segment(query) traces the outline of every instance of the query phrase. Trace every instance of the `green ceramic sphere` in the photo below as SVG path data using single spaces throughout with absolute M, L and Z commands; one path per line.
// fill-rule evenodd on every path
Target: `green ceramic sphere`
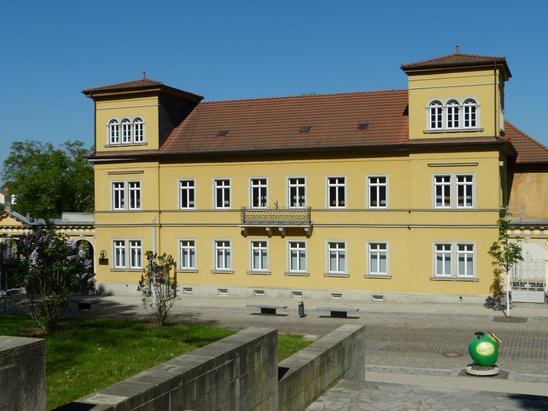
M 475 364 L 482 366 L 494 366 L 498 358 L 499 350 L 499 340 L 493 335 L 489 333 L 479 332 L 475 334 L 478 336 L 470 342 L 468 346 L 469 353 Z

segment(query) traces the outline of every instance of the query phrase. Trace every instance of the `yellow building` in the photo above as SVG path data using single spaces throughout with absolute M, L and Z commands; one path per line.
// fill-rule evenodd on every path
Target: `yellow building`
M 83 90 L 95 103 L 95 152 L 89 156 L 95 167 L 96 229 L 97 281 L 103 290 L 115 293 L 134 293 L 144 265 L 144 252 L 149 249 L 174 255 L 181 292 L 194 294 L 349 299 L 371 297 L 397 300 L 416 299 L 444 301 L 477 300 L 487 297 L 494 276 L 488 249 L 498 236 L 497 218 L 508 204 L 511 169 L 518 159 L 515 142 L 538 145 L 531 157 L 546 170 L 548 158 L 545 148 L 504 120 L 504 83 L 512 76 L 504 57 L 457 54 L 401 66 L 409 80 L 408 90 L 401 90 L 211 102 L 202 102 L 202 97 L 147 79 Z

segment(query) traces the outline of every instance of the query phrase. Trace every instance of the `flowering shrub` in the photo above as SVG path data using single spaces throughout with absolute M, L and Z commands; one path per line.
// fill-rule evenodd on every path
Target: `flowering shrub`
M 147 263 L 138 285 L 138 290 L 141 291 L 143 305 L 150 308 L 154 311 L 159 326 L 161 327 L 165 324 L 167 316 L 173 305 L 177 297 L 176 289 L 177 285 L 176 272 L 172 277 L 170 274 L 171 269 L 177 266 L 172 256 L 164 254 L 158 255 L 150 250 L 146 252 Z
M 92 261 L 86 257 L 84 252 L 75 241 L 69 241 L 66 236 L 58 234 L 50 229 L 38 229 L 32 233 L 21 236 L 18 241 L 16 250 L 12 250 L 8 257 L 12 260 L 12 265 L 17 273 L 16 278 L 19 286 L 25 287 L 28 305 L 26 305 L 29 313 L 41 328 L 49 331 L 56 328 L 59 320 L 68 309 L 71 296 L 76 292 L 95 293 L 95 281 L 92 269 Z

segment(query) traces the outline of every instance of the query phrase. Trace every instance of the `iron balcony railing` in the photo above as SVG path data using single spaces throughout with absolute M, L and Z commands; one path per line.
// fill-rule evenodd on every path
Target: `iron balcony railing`
M 254 209 L 244 208 L 241 209 L 241 224 L 244 226 L 292 226 L 311 225 L 311 208 L 301 208 L 297 209 L 287 208 L 274 208 Z

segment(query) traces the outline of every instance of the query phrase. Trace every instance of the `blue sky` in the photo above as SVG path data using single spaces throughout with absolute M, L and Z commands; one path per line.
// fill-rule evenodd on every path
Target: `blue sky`
M 517 2 L 486 0 L 461 0 L 457 2 L 406 1 L 240 0 L 223 1 L 121 0 L 67 1 L 11 1 L 3 3 L 0 9 L 0 166 L 8 154 L 12 141 L 37 140 L 59 144 L 67 140 L 83 140 L 88 147 L 93 144 L 93 103 L 81 94 L 81 89 L 137 79 L 146 71 L 147 77 L 177 88 L 203 95 L 208 101 L 318 93 L 347 92 L 406 88 L 407 80 L 399 65 L 454 53 L 456 43 L 466 53 L 506 57 L 513 76 L 506 85 L 506 118 L 544 144 L 548 146 L 548 129 L 543 123 L 548 116 L 548 23 L 548 2 L 542 0 Z

